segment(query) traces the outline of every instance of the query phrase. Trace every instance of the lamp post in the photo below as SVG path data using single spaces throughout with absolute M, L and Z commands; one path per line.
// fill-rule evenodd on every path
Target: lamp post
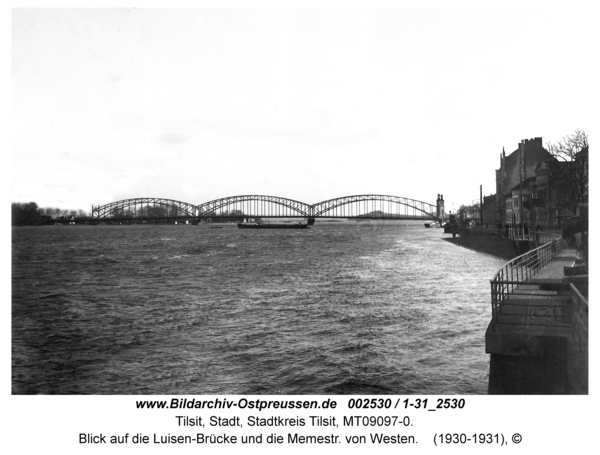
M 482 185 L 480 185 L 480 225 L 483 229 L 483 206 L 482 189 Z

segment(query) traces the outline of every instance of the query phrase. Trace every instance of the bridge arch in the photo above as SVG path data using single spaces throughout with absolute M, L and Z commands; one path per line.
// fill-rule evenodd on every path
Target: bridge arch
M 123 218 L 164 218 L 182 216 L 190 216 L 195 217 L 198 213 L 198 209 L 197 205 L 175 200 L 160 198 L 134 198 L 117 201 L 97 207 L 92 207 L 92 215 L 94 219 Z
M 368 195 L 357 195 L 340 197 L 324 201 L 317 203 L 312 206 L 312 212 L 314 217 L 363 217 L 414 219 L 422 219 L 437 218 L 436 211 L 438 206 L 428 203 L 403 197 L 387 195 L 366 194 Z
M 225 216 L 239 213 L 247 216 L 266 217 L 306 217 L 310 216 L 310 205 L 302 202 L 277 196 L 257 195 L 242 195 L 218 199 L 198 205 L 198 212 L 199 216 L 205 216 L 218 215 Z

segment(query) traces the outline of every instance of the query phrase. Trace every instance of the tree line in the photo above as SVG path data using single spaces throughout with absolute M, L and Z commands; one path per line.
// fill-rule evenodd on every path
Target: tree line
M 71 217 L 86 218 L 90 215 L 83 210 L 77 210 L 61 209 L 53 207 L 39 207 L 35 202 L 21 203 L 16 202 L 11 204 L 12 226 L 37 225 L 41 225 L 54 220 L 65 219 Z
M 90 218 L 90 214 L 81 209 L 77 210 L 63 209 L 52 207 L 39 207 L 35 202 L 21 203 L 12 203 L 12 226 L 24 226 L 41 225 L 69 219 L 74 217 L 80 220 Z M 126 219 L 129 218 L 166 218 L 171 217 L 186 216 L 186 214 L 176 207 L 152 206 L 148 205 L 134 209 L 121 209 L 117 210 L 111 214 L 110 218 Z M 225 210 L 218 212 L 207 213 L 202 216 L 207 217 L 211 217 L 213 221 L 224 221 L 239 218 L 241 221 L 245 215 L 243 211 L 234 209 L 229 211 Z

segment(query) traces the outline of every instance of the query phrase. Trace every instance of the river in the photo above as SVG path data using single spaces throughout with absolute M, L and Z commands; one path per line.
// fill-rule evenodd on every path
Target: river
M 421 222 L 355 222 L 322 224 L 318 221 L 311 230 L 240 230 L 230 224 L 216 230 L 204 225 L 58 226 L 12 228 L 12 394 L 163 394 L 167 395 L 250 394 L 486 394 L 490 358 L 485 352 L 484 333 L 490 318 L 490 280 L 505 261 L 446 243 L 441 229 L 426 229 Z

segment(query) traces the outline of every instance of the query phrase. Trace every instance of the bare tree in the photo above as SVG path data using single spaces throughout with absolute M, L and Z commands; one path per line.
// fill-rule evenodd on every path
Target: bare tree
M 589 170 L 588 160 L 589 158 L 589 144 L 587 132 L 581 130 L 577 130 L 572 134 L 567 136 L 561 140 L 548 145 L 548 151 L 560 162 L 550 170 L 554 181 L 560 181 L 568 192 L 568 198 L 573 211 L 579 203 L 588 203 L 588 192 Z

